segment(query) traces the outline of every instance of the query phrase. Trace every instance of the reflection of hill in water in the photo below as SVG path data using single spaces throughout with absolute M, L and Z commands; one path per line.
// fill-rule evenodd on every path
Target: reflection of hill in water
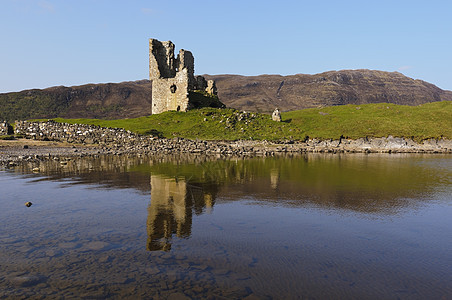
M 148 238 L 147 249 L 151 251 L 158 250 L 170 251 L 171 247 L 171 240 L 173 236 L 184 238 L 191 236 L 193 215 L 212 209 L 216 201 L 233 201 L 243 199 L 251 199 L 259 204 L 273 204 L 297 207 L 314 206 L 376 214 L 395 214 L 404 209 L 412 209 L 422 204 L 415 199 L 424 199 L 425 194 L 433 191 L 438 185 L 451 183 L 452 160 L 447 156 L 385 155 L 320 155 L 310 154 L 291 158 L 285 157 L 217 160 L 201 156 L 150 157 L 146 158 L 119 156 L 108 156 L 70 160 L 62 163 L 58 161 L 41 162 L 39 166 L 30 164 L 23 165 L 17 170 L 21 173 L 31 173 L 39 167 L 39 176 L 35 181 L 61 180 L 66 184 L 92 184 L 106 188 L 132 188 L 151 195 L 151 201 L 148 208 L 147 227 Z
M 57 180 L 65 178 L 72 178 L 64 184 L 94 184 L 109 188 L 132 188 L 148 193 L 156 184 L 152 184 L 151 174 L 185 181 L 191 188 L 190 194 L 200 189 L 214 196 L 219 193 L 223 200 L 234 200 L 245 195 L 264 201 L 276 201 L 280 204 L 299 206 L 307 203 L 323 206 L 349 209 L 364 212 L 376 212 L 393 213 L 402 207 L 414 205 L 413 200 L 431 191 L 440 183 L 450 183 L 452 163 L 448 156 L 408 155 L 349 155 L 309 154 L 288 158 L 282 157 L 243 159 L 216 159 L 200 156 L 181 156 L 150 157 L 102 156 L 98 158 L 86 158 L 68 161 L 66 165 L 56 161 L 41 162 L 39 166 L 41 176 L 38 180 Z M 23 173 L 31 173 L 35 165 L 23 165 L 19 171 Z M 402 200 L 409 197 L 411 202 Z M 197 211 L 202 211 L 198 206 Z
M 276 202 L 280 205 L 300 206 L 307 205 L 344 209 L 367 213 L 395 214 L 402 208 L 413 208 L 420 204 L 415 201 L 442 183 L 450 183 L 452 162 L 448 157 L 443 157 L 444 164 L 448 164 L 450 168 L 444 167 L 441 171 L 428 162 L 436 164 L 440 157 L 404 155 L 310 155 L 297 160 L 289 160 L 279 159 L 266 161 L 256 165 L 250 173 L 255 175 L 243 176 L 242 182 L 251 177 L 245 184 L 234 183 L 223 186 L 221 196 L 233 200 L 240 188 L 240 195 L 244 191 L 261 202 Z
M 75 185 L 73 184 L 91 184 L 107 188 L 133 188 L 145 193 L 149 193 L 149 175 L 132 172 L 128 169 L 145 161 L 137 157 L 117 156 L 101 156 L 97 158 L 87 157 L 67 160 L 63 159 L 59 161 L 53 160 L 42 161 L 38 163 L 33 163 L 23 164 L 15 169 L 21 173 L 25 173 L 39 175 L 36 181 L 56 180 L 71 179 L 63 184 Z

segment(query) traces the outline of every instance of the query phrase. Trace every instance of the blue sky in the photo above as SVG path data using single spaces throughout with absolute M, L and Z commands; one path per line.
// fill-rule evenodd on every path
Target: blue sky
M 62 85 L 70 86 L 92 83 L 130 81 L 148 78 L 148 39 L 173 40 L 177 49 L 182 48 L 192 51 L 195 57 L 195 74 L 235 74 L 248 75 L 271 74 L 313 74 L 331 70 L 354 69 L 369 69 L 400 72 L 410 77 L 430 82 L 444 89 L 452 90 L 452 1 L 380 0 L 342 1 L 286 1 L 244 0 L 212 1 L 70 0 L 0 0 L 0 92 L 5 92 Z

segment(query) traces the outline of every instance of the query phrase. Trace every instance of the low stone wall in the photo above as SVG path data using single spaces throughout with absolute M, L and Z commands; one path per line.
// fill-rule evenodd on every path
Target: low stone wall
M 123 129 L 113 128 L 106 128 L 97 126 L 76 124 L 60 123 L 50 120 L 46 122 L 34 122 L 20 121 L 16 122 L 15 133 L 22 135 L 27 138 L 38 140 L 44 140 L 66 142 L 80 144 L 90 144 L 109 145 L 113 144 L 124 145 L 131 145 L 141 143 L 145 140 L 154 139 L 150 136 L 142 136 Z

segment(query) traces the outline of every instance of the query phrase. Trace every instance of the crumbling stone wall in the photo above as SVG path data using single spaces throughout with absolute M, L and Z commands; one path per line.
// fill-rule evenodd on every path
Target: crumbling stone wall
M 5 121 L 4 121 L 0 123 L 0 135 L 8 135 L 13 134 L 13 129 L 11 125 Z
M 189 84 L 187 78 L 187 70 L 183 70 L 177 74 L 174 78 L 164 78 L 156 80 L 154 78 L 152 85 L 152 114 L 157 114 L 166 111 L 170 110 L 183 111 L 187 111 L 189 103 Z
M 48 140 L 84 144 L 119 144 L 124 145 L 141 143 L 145 139 L 149 140 L 149 137 L 145 137 L 123 129 L 117 128 L 105 128 L 92 125 L 74 124 L 60 123 L 50 120 L 46 122 L 38 122 L 16 121 L 15 129 L 15 133 L 25 136 L 27 138 L 38 140 Z
M 194 76 L 194 58 L 191 52 L 183 49 L 180 50 L 176 58 L 174 52 L 175 45 L 170 41 L 161 42 L 155 39 L 149 39 L 149 76 L 153 83 L 152 92 L 152 114 L 157 114 L 168 110 L 187 111 L 195 106 L 190 102 L 189 91 L 204 91 L 213 95 L 217 94 L 215 83 L 213 80 L 206 81 L 202 76 Z

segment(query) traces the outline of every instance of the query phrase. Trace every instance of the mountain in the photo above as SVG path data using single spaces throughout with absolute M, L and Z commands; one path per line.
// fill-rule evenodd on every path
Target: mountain
M 415 105 L 438 101 L 452 101 L 452 92 L 443 90 L 425 81 L 411 79 L 398 72 L 389 72 L 366 70 L 343 70 L 311 75 L 298 74 L 289 76 L 273 75 L 248 76 L 230 75 L 203 75 L 207 79 L 215 79 L 220 99 L 226 106 L 248 111 L 271 112 L 277 107 L 283 111 L 295 110 L 314 107 L 352 104 L 379 103 L 383 102 L 408 105 Z M 17 119 L 44 118 L 62 117 L 67 118 L 95 118 L 112 119 L 137 117 L 151 114 L 151 104 L 152 82 L 147 79 L 132 82 L 93 84 L 70 87 L 59 86 L 40 90 L 36 89 L 12 93 L 0 93 L 0 120 L 13 121 Z
M 452 92 L 443 90 L 434 85 L 421 80 L 415 80 L 397 72 L 390 72 L 367 70 L 344 70 L 340 71 L 333 71 L 312 75 L 299 74 L 290 76 L 272 75 L 249 76 L 229 75 L 205 75 L 205 79 L 215 79 L 220 100 L 227 106 L 243 110 L 266 112 L 272 111 L 277 107 L 283 111 L 295 110 L 315 107 L 351 104 L 382 103 L 391 103 L 403 105 L 417 105 L 429 102 L 452 100 Z
M 11 122 L 15 120 L 21 120 L 35 118 L 52 118 L 56 117 L 73 118 L 91 118 L 110 119 L 129 118 L 142 116 L 151 114 L 151 102 L 152 82 L 148 80 L 140 80 L 140 81 L 116 83 L 96 84 L 89 84 L 80 86 L 68 87 L 60 86 L 43 89 L 36 89 L 17 92 L 0 94 L 0 120 L 7 120 Z

